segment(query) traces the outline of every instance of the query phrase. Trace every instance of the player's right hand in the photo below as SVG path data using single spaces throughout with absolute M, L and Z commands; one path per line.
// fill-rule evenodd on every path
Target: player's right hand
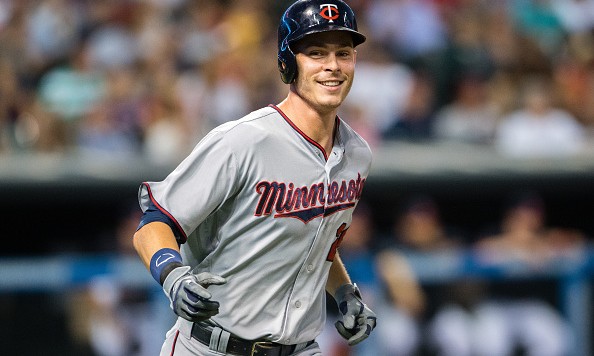
M 163 284 L 163 289 L 165 293 L 170 301 L 170 306 L 177 315 L 189 321 L 196 322 L 205 320 L 219 313 L 219 302 L 211 300 L 212 295 L 205 289 L 210 285 L 221 285 L 226 283 L 226 279 L 222 277 L 206 272 L 201 273 L 196 275 L 190 272 L 191 266 L 182 266 L 174 269 L 168 274 Z

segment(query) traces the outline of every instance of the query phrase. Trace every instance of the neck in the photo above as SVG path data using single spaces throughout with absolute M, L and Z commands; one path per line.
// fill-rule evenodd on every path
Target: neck
M 336 122 L 336 117 L 338 108 L 322 112 L 312 107 L 295 94 L 290 92 L 286 99 L 277 105 L 291 120 L 294 124 L 310 138 L 314 140 L 328 152 L 332 150 L 333 145 L 334 133 Z

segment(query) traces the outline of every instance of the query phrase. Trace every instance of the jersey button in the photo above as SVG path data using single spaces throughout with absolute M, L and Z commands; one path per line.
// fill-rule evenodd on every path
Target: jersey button
M 295 307 L 298 308 L 302 307 L 301 306 L 301 302 L 300 301 L 296 301 L 295 303 Z
M 309 264 L 306 269 L 308 273 L 309 272 L 312 272 L 314 268 L 315 267 L 311 264 Z

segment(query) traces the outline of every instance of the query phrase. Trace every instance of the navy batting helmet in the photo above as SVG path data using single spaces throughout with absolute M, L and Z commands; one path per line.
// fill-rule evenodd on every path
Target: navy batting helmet
M 288 84 L 293 81 L 297 73 L 297 65 L 295 55 L 290 46 L 296 41 L 310 34 L 329 31 L 347 31 L 352 35 L 353 41 L 353 45 L 357 46 L 365 41 L 365 36 L 358 32 L 354 13 L 350 7 L 342 0 L 299 0 L 294 3 L 286 10 L 281 18 L 278 30 L 278 65 L 283 82 Z

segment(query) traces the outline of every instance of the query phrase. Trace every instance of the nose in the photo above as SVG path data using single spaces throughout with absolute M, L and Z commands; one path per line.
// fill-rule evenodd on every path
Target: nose
M 335 72 L 340 71 L 340 67 L 337 55 L 333 53 L 332 53 L 327 56 L 327 59 L 325 63 L 325 69 L 326 71 Z

